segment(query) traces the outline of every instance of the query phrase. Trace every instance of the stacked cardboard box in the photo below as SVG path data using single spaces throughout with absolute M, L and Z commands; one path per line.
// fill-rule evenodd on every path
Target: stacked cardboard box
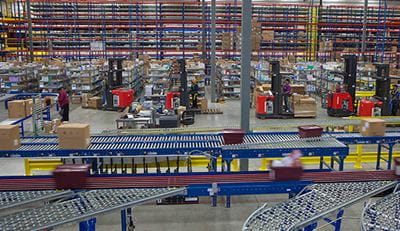
M 8 104 L 8 117 L 11 118 L 23 118 L 27 116 L 32 115 L 33 111 L 33 100 L 31 99 L 27 99 L 29 100 L 17 100 L 9 101 Z
M 300 95 L 305 95 L 306 93 L 306 89 L 304 85 L 297 84 L 293 84 L 292 86 L 291 84 L 292 92 L 292 93 L 296 93 Z
M 90 144 L 90 128 L 88 124 L 69 123 L 71 124 L 63 124 L 58 127 L 59 147 L 62 149 L 86 149 Z
M 360 126 L 361 130 L 360 132 L 362 136 L 384 136 L 385 134 L 386 125 L 384 120 L 375 118 L 366 118 L 361 120 L 361 124 Z
M 81 104 L 82 103 L 82 99 L 80 95 L 75 95 L 71 97 L 71 100 L 72 104 Z
M 0 150 L 13 150 L 17 149 L 20 145 L 20 141 L 19 126 L 17 125 L 0 125 Z
M 228 32 L 224 32 L 223 34 L 222 32 L 221 42 L 222 40 L 222 49 L 225 50 L 232 50 L 233 48 L 233 37 L 232 33 Z
M 92 95 L 88 93 L 85 93 L 81 95 L 82 99 L 82 108 L 89 108 L 89 100 L 92 96 Z
M 91 97 L 90 99 L 89 97 L 88 106 L 89 108 L 96 109 L 100 109 L 102 105 L 102 101 L 101 97 Z
M 313 98 L 309 96 L 301 95 L 297 94 L 293 94 L 290 100 L 290 102 L 292 106 L 292 110 L 294 114 L 295 117 L 315 117 L 317 116 L 316 112 L 317 108 L 316 100 Z
M 269 42 L 274 40 L 274 31 L 269 31 L 265 30 L 263 31 L 262 32 L 262 40 L 265 41 L 269 41 Z
M 319 44 L 319 51 L 322 52 L 328 52 L 333 51 L 333 42 L 331 41 L 321 41 Z

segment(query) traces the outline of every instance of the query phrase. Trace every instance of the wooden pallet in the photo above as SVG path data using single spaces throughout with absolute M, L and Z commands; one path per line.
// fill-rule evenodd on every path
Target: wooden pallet
M 223 112 L 219 109 L 209 109 L 201 111 L 201 114 L 223 114 Z

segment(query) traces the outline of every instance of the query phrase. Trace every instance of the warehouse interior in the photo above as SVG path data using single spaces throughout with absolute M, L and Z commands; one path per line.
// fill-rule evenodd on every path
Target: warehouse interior
M 398 1 L 376 0 L 272 0 L 196 0 L 0 0 L 0 230 L 77 230 L 81 231 L 108 230 L 242 230 L 246 231 L 267 230 L 400 230 L 400 147 L 400 89 L 400 6 Z

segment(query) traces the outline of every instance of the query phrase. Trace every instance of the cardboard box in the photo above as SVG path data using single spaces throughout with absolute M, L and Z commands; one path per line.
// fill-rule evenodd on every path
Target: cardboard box
M 201 107 L 200 105 L 201 111 L 207 111 L 208 109 L 208 103 L 207 99 L 202 99 L 201 102 Z
M 361 130 L 360 132 L 362 136 L 384 136 L 385 134 L 386 124 L 384 120 L 375 118 L 365 118 L 361 120 Z
M 32 115 L 33 111 L 33 99 L 27 99 L 29 100 L 25 100 L 25 115 L 27 116 Z
M 22 118 L 26 117 L 25 108 L 26 101 L 24 100 L 14 100 L 8 102 L 8 117 L 11 118 Z
M 20 145 L 20 130 L 18 125 L 0 125 L 0 150 L 13 150 L 17 149 Z
M 82 103 L 82 99 L 80 95 L 74 95 L 76 96 L 72 96 L 71 99 L 72 104 L 81 104 Z
M 53 121 L 44 121 L 43 125 L 43 129 L 44 133 L 49 134 L 53 132 L 53 125 L 54 127 Z
M 82 107 L 84 108 L 88 108 L 89 106 L 89 100 L 92 96 L 91 94 L 85 93 L 81 95 L 82 97 Z
M 96 109 L 97 109 L 101 108 L 102 104 L 102 100 L 101 97 L 91 97 L 89 100 L 88 104 L 89 108 Z
M 67 124 L 63 124 L 58 127 L 59 147 L 62 149 L 86 149 L 90 144 L 90 128 L 88 124 L 68 123 Z

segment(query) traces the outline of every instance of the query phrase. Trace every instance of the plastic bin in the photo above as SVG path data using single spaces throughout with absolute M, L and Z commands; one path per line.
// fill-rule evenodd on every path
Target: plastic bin
M 322 136 L 323 128 L 319 126 L 315 125 L 307 125 L 305 126 L 300 126 L 298 127 L 300 139 L 301 138 L 317 137 L 321 137 Z
M 283 167 L 272 167 L 271 165 L 270 178 L 271 180 L 276 181 L 285 181 L 296 180 L 300 180 L 301 177 L 303 172 L 303 168 L 300 164 L 299 166 Z
M 243 143 L 244 134 L 245 134 L 244 130 L 242 129 L 224 129 L 222 133 L 224 142 L 225 145 L 234 144 L 239 144 Z
M 86 185 L 87 179 L 90 173 L 90 165 L 80 164 L 68 164 L 66 165 L 61 165 L 56 168 L 53 172 L 53 176 L 55 177 L 56 184 L 56 188 L 59 189 L 82 189 Z

